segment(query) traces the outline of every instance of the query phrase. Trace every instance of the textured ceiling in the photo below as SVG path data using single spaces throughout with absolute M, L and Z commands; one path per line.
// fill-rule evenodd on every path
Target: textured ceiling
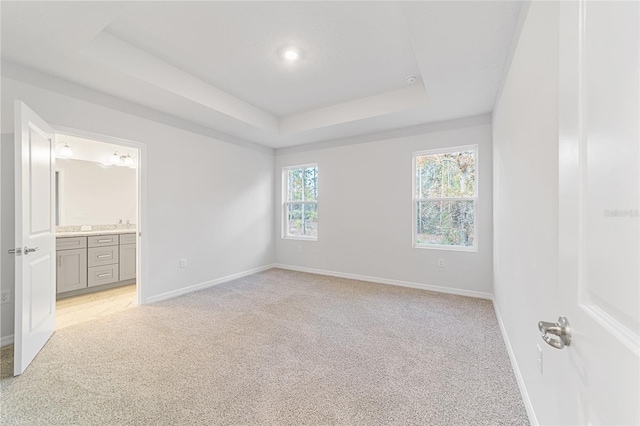
M 517 2 L 58 2 L 2 2 L 2 60 L 62 78 L 250 141 L 277 148 L 487 113 L 491 113 L 521 5 Z M 303 51 L 300 61 L 291 64 L 282 59 L 282 50 L 291 45 Z M 416 74 L 418 81 L 409 87 L 404 78 Z

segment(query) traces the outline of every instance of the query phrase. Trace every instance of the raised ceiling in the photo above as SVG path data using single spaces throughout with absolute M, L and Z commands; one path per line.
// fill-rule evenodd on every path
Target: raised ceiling
M 2 62 L 9 62 L 61 78 L 269 147 L 279 148 L 488 113 L 492 110 L 519 12 L 520 2 L 50 2 L 1 2 Z M 300 61 L 288 62 L 282 58 L 283 49 L 292 46 L 302 51 Z M 406 76 L 416 75 L 416 83 L 407 85 Z

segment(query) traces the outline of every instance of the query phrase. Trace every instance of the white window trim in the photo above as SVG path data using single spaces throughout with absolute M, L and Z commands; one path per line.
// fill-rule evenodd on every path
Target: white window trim
M 479 182 L 479 152 L 478 145 L 472 145 L 458 146 L 436 149 L 413 152 L 412 157 L 412 242 L 413 248 L 442 250 L 453 251 L 478 252 L 479 230 L 478 194 Z M 416 198 L 416 158 L 419 156 L 455 152 L 461 151 L 474 151 L 476 174 L 475 173 L 474 195 L 469 197 L 433 198 Z M 453 246 L 419 243 L 417 241 L 417 203 L 421 201 L 463 201 L 468 201 L 473 200 L 474 204 L 474 242 L 473 246 Z
M 309 163 L 307 164 L 295 165 L 282 167 L 282 176 L 281 180 L 282 184 L 282 207 L 281 230 L 281 238 L 284 239 L 294 240 L 315 241 L 319 240 L 317 236 L 300 236 L 288 235 L 288 226 L 287 221 L 289 204 L 313 204 L 318 205 L 319 191 L 315 201 L 287 201 L 288 189 L 287 191 L 288 183 L 288 179 L 287 174 L 289 170 L 309 168 L 313 167 L 318 168 L 317 163 Z

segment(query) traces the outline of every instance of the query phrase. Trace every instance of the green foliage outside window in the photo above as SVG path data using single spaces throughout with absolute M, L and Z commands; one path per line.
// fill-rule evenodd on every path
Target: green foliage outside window
M 317 229 L 318 217 L 317 204 L 318 174 L 317 167 L 287 169 L 287 200 L 286 198 L 287 232 L 287 236 L 304 236 L 317 237 Z
M 476 162 L 474 149 L 456 152 L 428 154 L 416 156 L 416 195 L 416 243 L 426 245 L 436 245 L 474 247 L 475 228 Z

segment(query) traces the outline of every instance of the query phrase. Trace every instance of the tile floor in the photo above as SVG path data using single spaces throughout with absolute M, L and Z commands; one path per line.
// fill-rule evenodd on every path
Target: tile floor
M 136 285 L 133 284 L 125 286 L 94 293 L 58 300 L 56 303 L 56 321 L 57 329 L 61 329 L 73 325 L 96 319 L 103 316 L 122 311 L 131 307 L 136 306 Z

